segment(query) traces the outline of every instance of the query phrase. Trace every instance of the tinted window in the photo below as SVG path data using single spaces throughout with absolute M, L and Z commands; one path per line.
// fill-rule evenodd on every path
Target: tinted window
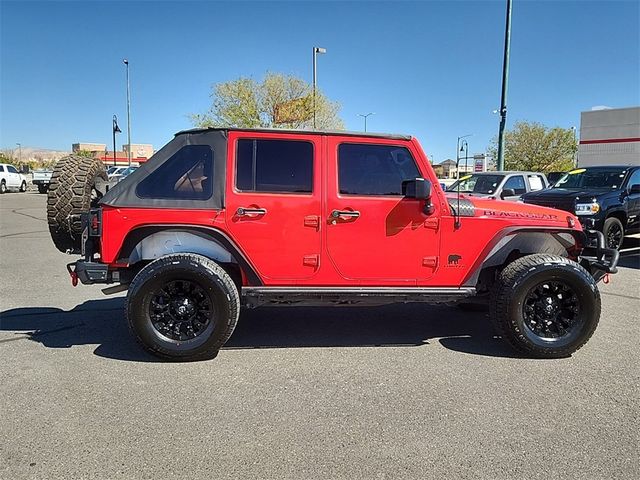
M 272 192 L 311 193 L 313 182 L 313 145 L 305 141 L 273 140 L 241 139 L 237 142 L 236 167 L 236 186 L 238 190 L 248 192 Z
M 552 188 L 583 189 L 615 189 L 620 188 L 628 169 L 582 168 L 566 173 Z
M 403 147 L 380 145 L 348 144 L 340 144 L 338 152 L 338 170 L 339 190 L 341 194 L 370 195 L 402 195 L 402 181 L 421 177 L 414 160 L 409 151 Z
M 460 192 L 482 194 L 493 194 L 502 180 L 504 179 L 504 175 L 482 174 L 472 174 L 470 175 L 466 175 L 462 177 L 448 188 L 447 191 L 452 192 L 457 192 L 459 186 Z
M 526 193 L 526 188 L 523 176 L 517 175 L 518 176 L 513 176 L 507 179 L 503 188 L 503 189 L 513 189 L 516 195 L 521 195 Z
M 0 165 L 0 172 L 4 172 L 4 166 Z
M 18 172 L 12 165 L 8 165 L 7 167 L 7 171 L 11 173 L 18 173 Z
M 139 197 L 154 198 L 189 199 L 202 200 L 210 198 L 212 194 L 213 168 L 213 153 L 210 147 L 206 145 L 190 145 L 183 147 L 158 168 L 140 182 L 136 189 L 136 193 Z

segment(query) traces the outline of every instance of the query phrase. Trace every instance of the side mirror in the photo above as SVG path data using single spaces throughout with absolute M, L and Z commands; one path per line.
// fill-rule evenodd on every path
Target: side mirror
M 406 180 L 402 182 L 402 191 L 403 195 L 407 198 L 412 198 L 422 200 L 429 200 L 432 194 L 431 192 L 432 186 L 430 182 L 422 178 L 418 178 L 410 180 Z
M 635 184 L 630 187 L 629 194 L 639 194 L 640 192 L 640 184 Z
M 504 199 L 507 197 L 511 197 L 516 196 L 516 194 L 514 190 L 509 188 L 505 188 L 507 189 L 503 189 L 500 195 L 501 200 L 502 199 Z

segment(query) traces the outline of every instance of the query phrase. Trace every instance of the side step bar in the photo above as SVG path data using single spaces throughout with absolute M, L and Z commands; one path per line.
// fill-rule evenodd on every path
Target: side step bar
M 437 287 L 424 288 L 418 287 L 365 287 L 359 288 L 347 287 L 343 288 L 337 287 L 242 287 L 242 297 L 245 305 L 249 308 L 253 308 L 265 305 L 290 306 L 321 306 L 329 304 L 336 305 L 380 305 L 396 303 L 439 303 L 456 302 L 475 295 L 477 289 L 469 287 L 461 288 Z

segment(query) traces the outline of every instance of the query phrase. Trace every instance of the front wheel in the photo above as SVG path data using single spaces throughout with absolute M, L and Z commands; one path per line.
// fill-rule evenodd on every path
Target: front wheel
M 229 275 L 216 263 L 205 257 L 193 254 L 172 254 L 160 258 L 145 266 L 136 276 L 130 286 L 125 308 L 129 325 L 136 338 L 147 351 L 160 358 L 177 361 L 204 360 L 214 358 L 232 334 L 238 319 L 240 306 L 238 291 Z
M 569 356 L 583 346 L 593 334 L 599 321 L 601 306 L 600 296 L 595 280 L 585 269 L 575 262 L 563 257 L 544 254 L 536 254 L 523 257 L 514 261 L 502 271 L 494 288 L 491 306 L 491 317 L 499 334 L 516 349 L 529 356 L 537 358 L 561 358 Z
M 607 248 L 620 249 L 623 241 L 624 235 L 624 228 L 622 222 L 618 218 L 612 217 L 608 217 L 605 221 L 603 228 L 603 234 L 605 238 L 606 246 Z

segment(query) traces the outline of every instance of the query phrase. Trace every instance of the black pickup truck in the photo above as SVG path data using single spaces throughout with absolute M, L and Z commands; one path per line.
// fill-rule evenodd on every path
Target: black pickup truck
M 523 202 L 565 210 L 577 215 L 585 229 L 597 230 L 603 233 L 608 247 L 619 249 L 625 235 L 640 231 L 640 166 L 597 166 L 576 169 L 567 173 L 550 188 L 525 194 L 520 198 Z

